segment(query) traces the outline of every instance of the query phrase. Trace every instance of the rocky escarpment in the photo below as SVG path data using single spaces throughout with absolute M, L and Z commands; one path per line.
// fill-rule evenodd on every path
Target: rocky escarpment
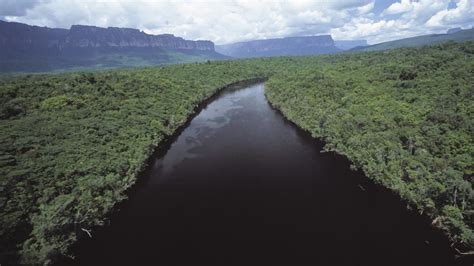
M 214 44 L 210 41 L 192 41 L 177 37 L 171 34 L 153 35 L 147 34 L 136 29 L 111 27 L 107 28 L 103 28 L 91 26 L 73 25 L 70 30 L 63 44 L 61 44 L 67 47 L 151 47 L 159 47 L 175 49 L 184 49 L 214 51 Z
M 136 29 L 112 27 L 106 28 L 91 26 L 74 25 L 69 29 L 57 29 L 44 27 L 32 26 L 20 23 L 0 21 L 0 73 L 17 72 L 42 72 L 55 70 L 72 70 L 151 66 L 166 64 L 200 62 L 208 60 L 217 60 L 226 59 L 226 56 L 216 53 L 214 49 L 214 43 L 210 41 L 191 41 L 170 34 L 152 35 Z
M 31 26 L 20 23 L 8 22 L 0 21 L 0 48 L 2 52 L 7 52 L 13 50 L 34 49 L 34 50 L 60 46 L 64 41 L 67 36 L 69 31 L 65 29 L 54 29 L 45 27 Z
M 334 41 L 330 35 L 321 35 L 319 36 L 313 36 L 291 37 L 276 39 L 257 40 L 216 46 L 216 51 L 225 55 L 240 58 L 269 56 L 306 55 L 319 54 L 334 53 L 340 51 L 335 45 Z
M 155 35 L 147 34 L 136 29 L 111 27 L 107 28 L 103 28 L 92 26 L 73 25 L 70 30 L 64 29 L 56 29 L 44 27 L 32 26 L 20 23 L 8 22 L 0 21 L 0 49 L 4 52 L 21 49 L 33 50 L 49 48 L 50 49 L 85 48 L 110 47 L 155 47 L 169 49 L 178 49 L 208 51 L 214 51 L 214 44 L 210 41 L 194 41 L 188 40 L 169 34 Z

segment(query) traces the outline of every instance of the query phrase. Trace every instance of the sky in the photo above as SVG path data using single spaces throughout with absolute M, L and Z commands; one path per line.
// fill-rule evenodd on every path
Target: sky
M 191 0 L 185 1 L 143 0 L 0 0 L 0 20 L 20 22 L 34 25 L 61 28 L 68 28 L 75 24 L 105 27 L 109 26 L 135 28 L 151 34 L 169 33 L 191 40 L 211 40 L 217 44 L 222 44 L 248 40 L 329 34 L 336 40 L 350 40 L 365 39 L 371 44 L 402 38 L 434 33 L 445 33 L 447 29 L 456 27 L 471 28 L 474 24 L 474 0 L 314 0 L 295 0 L 291 1 L 265 0 L 233 0 L 209 1 Z

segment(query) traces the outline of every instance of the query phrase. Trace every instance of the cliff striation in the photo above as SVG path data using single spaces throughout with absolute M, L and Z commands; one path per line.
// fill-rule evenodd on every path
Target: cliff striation
M 20 23 L 0 21 L 0 49 L 4 50 L 30 49 L 28 50 L 45 49 L 85 48 L 110 47 L 156 47 L 170 49 L 178 49 L 208 51 L 214 51 L 214 44 L 210 41 L 192 41 L 177 37 L 171 34 L 153 35 L 145 33 L 136 29 L 111 27 L 105 28 L 91 26 L 73 25 L 70 30 L 33 26 Z

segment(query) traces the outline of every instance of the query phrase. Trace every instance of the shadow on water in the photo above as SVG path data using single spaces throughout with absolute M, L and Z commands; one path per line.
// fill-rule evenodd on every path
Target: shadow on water
M 111 216 L 109 226 L 97 229 L 92 239 L 82 239 L 75 247 L 76 260 L 68 263 L 79 265 L 133 265 L 142 264 L 165 265 L 374 265 L 454 265 L 454 255 L 445 237 L 430 226 L 428 220 L 406 209 L 405 204 L 389 191 L 369 182 L 362 173 L 351 171 L 347 160 L 333 153 L 321 153 L 323 144 L 297 128 L 272 109 L 265 98 L 263 83 L 240 89 L 226 90 L 202 110 L 170 144 L 167 150 L 162 150 L 153 157 L 143 177 L 130 193 L 130 199 L 120 205 L 120 210 Z

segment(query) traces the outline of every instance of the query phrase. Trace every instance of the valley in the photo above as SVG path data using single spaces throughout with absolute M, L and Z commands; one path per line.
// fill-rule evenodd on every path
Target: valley
M 456 252 L 469 252 L 473 246 L 472 215 L 472 157 L 474 146 L 472 139 L 473 68 L 474 42 L 464 42 L 377 52 L 295 57 L 285 57 L 219 61 L 125 70 L 6 76 L 0 79 L 1 107 L 0 167 L 1 185 L 0 195 L 2 210 L 0 217 L 2 261 L 20 261 L 24 263 L 50 263 L 73 253 L 72 247 L 78 240 L 94 236 L 98 227 L 114 224 L 112 212 L 127 196 L 155 150 L 174 138 L 191 117 L 199 111 L 202 103 L 229 85 L 244 80 L 267 79 L 264 93 L 270 104 L 292 123 L 288 130 L 295 133 L 294 124 L 306 131 L 308 142 L 314 141 L 309 136 L 323 141 L 324 147 L 308 148 L 315 157 L 321 149 L 345 156 L 351 163 L 346 163 L 341 179 L 359 173 L 373 184 L 388 189 L 383 197 L 395 193 L 387 212 L 405 211 L 406 205 L 419 220 L 423 216 L 429 221 L 412 224 L 430 232 L 432 223 L 458 250 L 450 249 L 448 244 L 440 244 L 446 252 L 438 255 L 452 258 Z M 339 208 L 351 206 L 352 192 L 338 196 L 330 202 L 341 206 L 325 210 L 328 215 Z M 332 189 L 347 187 L 351 191 L 365 195 L 356 183 L 338 184 L 324 184 Z M 287 140 L 302 141 L 292 133 L 287 137 L 275 140 L 271 147 L 279 147 Z M 263 138 L 247 135 L 249 143 Z M 285 152 L 272 151 L 271 154 L 284 156 Z M 216 118 L 213 123 L 219 123 L 228 119 Z M 311 201 L 305 201 L 305 208 L 309 210 Z M 253 184 L 259 179 L 253 179 L 244 184 Z M 304 182 L 316 182 L 320 179 L 309 179 Z M 347 172 L 348 167 L 359 172 Z M 135 198 L 131 192 L 130 203 Z
M 110 225 L 93 232 L 93 238 L 84 237 L 73 249 L 76 259 L 63 262 L 74 265 L 111 264 L 117 265 L 148 264 L 174 265 L 201 264 L 216 265 L 231 261 L 236 264 L 267 264 L 304 265 L 309 263 L 329 265 L 396 265 L 449 265 L 455 263 L 448 239 L 429 225 L 430 220 L 406 209 L 398 197 L 382 187 L 373 184 L 359 171 L 351 171 L 349 162 L 342 157 L 330 152 L 322 152 L 324 144 L 298 128 L 270 106 L 264 95 L 265 87 L 264 82 L 251 85 L 232 86 L 223 90 L 202 109 L 169 144 L 152 155 L 147 168 L 140 176 L 129 197 L 110 218 Z M 339 256 L 342 247 L 350 247 L 343 256 Z

